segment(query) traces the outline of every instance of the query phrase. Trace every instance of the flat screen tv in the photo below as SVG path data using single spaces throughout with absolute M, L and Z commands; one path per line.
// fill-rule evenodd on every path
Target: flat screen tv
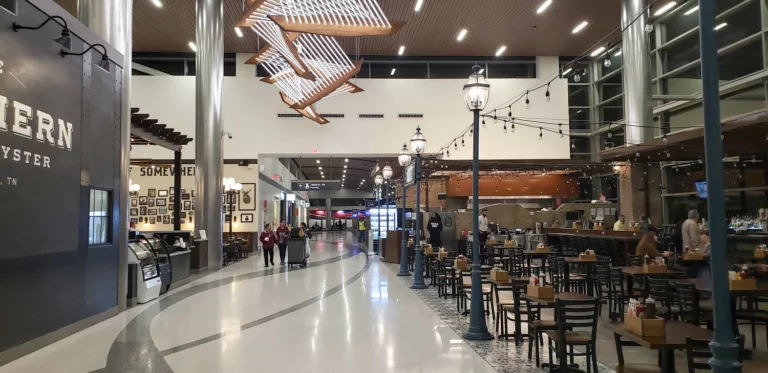
M 699 182 L 695 182 L 696 189 L 698 194 L 701 199 L 707 199 L 707 185 L 706 181 L 697 181 Z
M 572 221 L 579 220 L 579 212 L 577 211 L 570 211 L 566 212 L 566 220 L 570 220 Z

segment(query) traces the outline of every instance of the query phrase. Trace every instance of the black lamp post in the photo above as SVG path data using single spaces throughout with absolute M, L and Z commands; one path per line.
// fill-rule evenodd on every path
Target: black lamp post
M 390 179 L 391 179 L 393 175 L 393 171 L 391 167 L 388 162 L 385 165 L 382 170 L 382 174 L 384 181 L 384 193 L 386 213 L 386 222 L 384 230 L 386 232 L 388 232 L 389 222 L 389 207 L 390 203 L 389 190 Z M 382 253 L 384 252 L 382 248 Z
M 406 222 L 405 218 L 406 216 L 406 168 L 411 162 L 412 158 L 408 149 L 404 143 L 403 147 L 398 155 L 398 161 L 403 170 L 403 179 L 402 202 L 402 219 L 403 223 L 402 242 L 400 260 L 400 271 L 397 276 L 409 276 L 408 263 L 407 237 Z
M 382 239 L 381 220 L 382 222 L 381 215 L 381 205 L 383 177 L 381 173 L 377 173 L 374 178 L 374 183 L 377 189 L 377 209 L 378 233 L 377 242 L 378 250 L 376 253 L 382 253 Z
M 464 96 L 468 109 L 473 112 L 473 183 L 473 232 L 473 254 L 471 276 L 472 280 L 470 312 L 470 325 L 468 330 L 463 337 L 470 340 L 488 340 L 494 338 L 487 328 L 483 302 L 479 239 L 479 145 L 479 121 L 480 113 L 484 108 L 488 100 L 490 87 L 485 78 L 480 72 L 481 67 L 476 64 L 473 68 L 474 72 L 464 86 Z
M 415 247 L 414 280 L 411 289 L 426 289 L 427 287 L 424 281 L 423 273 L 422 254 L 420 235 L 421 220 L 420 203 L 420 170 L 421 154 L 426 150 L 427 141 L 421 132 L 418 126 L 417 131 L 411 139 L 411 151 L 416 154 L 415 171 L 415 177 L 416 199 L 415 208 L 416 218 L 416 226 L 414 229 Z
M 235 178 L 225 178 L 223 181 L 225 193 L 229 207 L 229 240 L 232 241 L 233 231 L 232 227 L 233 221 L 233 207 L 234 201 L 236 197 L 239 193 L 242 188 L 242 184 L 235 182 Z

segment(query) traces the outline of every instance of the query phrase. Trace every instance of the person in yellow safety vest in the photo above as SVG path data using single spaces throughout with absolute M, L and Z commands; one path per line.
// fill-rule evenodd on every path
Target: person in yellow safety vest
M 358 222 L 358 227 L 359 235 L 358 242 L 365 242 L 366 238 L 366 226 L 365 219 L 359 219 Z

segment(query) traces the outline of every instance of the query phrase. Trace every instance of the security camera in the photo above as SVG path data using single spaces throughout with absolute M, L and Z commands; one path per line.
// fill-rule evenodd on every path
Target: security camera
M 230 132 L 224 132 L 223 135 L 226 136 L 230 139 L 232 139 L 233 138 L 233 134 Z

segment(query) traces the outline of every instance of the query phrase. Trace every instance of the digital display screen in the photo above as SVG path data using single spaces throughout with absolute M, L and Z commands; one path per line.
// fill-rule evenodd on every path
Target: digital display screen
M 706 181 L 699 181 L 695 183 L 697 192 L 700 198 L 703 199 L 707 199 L 707 185 Z

